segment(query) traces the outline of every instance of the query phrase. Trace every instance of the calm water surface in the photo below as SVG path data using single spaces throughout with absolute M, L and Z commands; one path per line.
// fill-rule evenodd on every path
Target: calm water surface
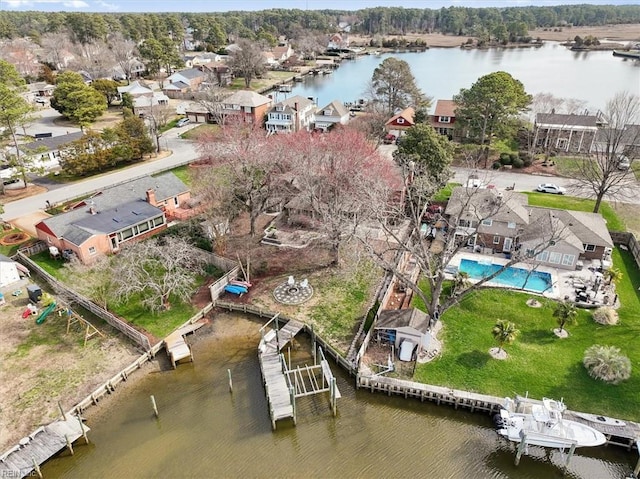
M 560 98 L 574 98 L 586 101 L 589 109 L 603 109 L 607 101 L 618 91 L 629 91 L 640 94 L 640 61 L 626 60 L 614 57 L 610 51 L 573 52 L 555 42 L 546 42 L 541 48 L 530 48 L 477 50 L 465 50 L 458 48 L 434 48 L 418 53 L 385 54 L 380 56 L 365 56 L 353 61 L 344 61 L 333 74 L 313 77 L 308 75 L 305 82 L 296 86 L 291 93 L 314 98 L 321 107 L 336 99 L 345 102 L 352 102 L 363 97 L 374 70 L 386 57 L 395 56 L 409 64 L 419 86 L 425 94 L 435 99 L 449 99 L 462 88 L 468 88 L 481 76 L 497 71 L 506 71 L 523 83 L 527 93 L 549 92 Z M 284 99 L 281 92 L 278 100 Z
M 352 379 L 332 364 L 342 394 L 336 419 L 330 414 L 327 396 L 298 399 L 298 426 L 280 421 L 276 432 L 272 432 L 256 354 L 260 323 L 235 315 L 221 315 L 214 320 L 214 333 L 198 338 L 194 348 L 195 363 L 145 375 L 102 402 L 101 411 L 87 411 L 91 445 L 77 445 L 75 456 L 59 457 L 43 466 L 44 478 L 174 478 L 193 477 L 268 478 L 291 477 L 344 478 L 356 477 L 379 478 L 413 477 L 426 478 L 621 478 L 634 467 L 634 455 L 619 448 L 578 449 L 567 474 L 563 475 L 561 454 L 554 450 L 547 459 L 544 450 L 533 447 L 517 468 L 513 464 L 515 451 L 495 434 L 488 415 L 457 411 L 449 407 L 355 390 Z M 311 364 L 308 341 L 303 337 L 292 363 Z M 156 397 L 161 418 L 154 419 L 149 398 L 150 393 Z M 227 369 L 232 369 L 234 394 L 228 392 Z M 224 339 L 215 334 L 215 328 L 228 332 Z

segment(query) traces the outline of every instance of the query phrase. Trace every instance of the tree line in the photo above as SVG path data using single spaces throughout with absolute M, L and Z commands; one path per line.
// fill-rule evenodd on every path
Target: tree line
M 158 40 L 168 36 L 176 42 L 184 38 L 185 26 L 193 28 L 193 39 L 214 45 L 223 45 L 228 39 L 241 37 L 253 40 L 265 39 L 272 43 L 279 34 L 292 38 L 303 38 L 302 33 L 311 31 L 327 33 L 337 31 L 341 22 L 351 25 L 351 32 L 372 35 L 380 35 L 434 32 L 457 35 L 474 35 L 478 30 L 491 31 L 499 25 L 505 25 L 509 30 L 558 27 L 640 23 L 640 5 L 560 5 L 538 7 L 476 8 L 456 7 L 428 9 L 392 7 L 378 7 L 353 11 L 335 10 L 272 9 L 254 12 L 197 13 L 89 13 L 67 12 L 18 12 L 0 11 L 0 38 L 32 37 L 36 42 L 41 35 L 69 31 L 73 41 L 83 44 L 105 39 L 109 32 L 119 32 L 136 42 L 152 38 Z

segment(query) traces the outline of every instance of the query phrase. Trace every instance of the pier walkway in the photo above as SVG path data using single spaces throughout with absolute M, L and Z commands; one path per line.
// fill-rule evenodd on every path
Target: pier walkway
M 290 320 L 280 329 L 278 321 L 278 313 L 260 329 L 262 336 L 259 346 L 259 361 L 269 406 L 272 428 L 276 429 L 276 421 L 292 417 L 295 425 L 295 405 L 293 391 L 287 380 L 286 373 L 286 364 L 280 352 L 285 345 L 289 343 L 296 334 L 304 328 L 303 324 L 294 320 Z M 275 330 L 269 327 L 273 323 Z
M 24 477 L 39 472 L 39 466 L 67 446 L 72 453 L 72 443 L 82 436 L 86 437 L 89 427 L 83 424 L 78 416 L 67 416 L 66 420 L 60 420 L 39 428 L 29 436 L 22 439 L 19 444 L 0 457 L 0 477 Z

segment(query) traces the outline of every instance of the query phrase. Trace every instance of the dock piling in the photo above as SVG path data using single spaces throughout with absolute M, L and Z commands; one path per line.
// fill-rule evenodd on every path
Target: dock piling
M 151 395 L 150 397 L 154 413 L 157 419 L 159 416 L 157 406 L 154 395 Z
M 86 433 L 86 428 L 85 428 L 81 417 L 79 413 L 76 417 L 77 417 L 80 428 L 80 430 L 82 434 L 86 444 L 89 444 L 89 440 Z
M 63 408 L 60 401 L 57 402 L 57 403 L 62 416 L 62 418 L 65 422 L 67 419 L 67 418 Z
M 233 386 L 231 370 L 229 368 L 228 371 L 228 376 L 229 392 L 232 393 L 233 393 Z
M 72 455 L 74 455 L 74 453 L 71 441 L 70 442 L 69 438 L 67 434 L 64 435 L 67 447 Z
M 40 469 L 39 465 L 34 457 L 32 457 L 32 458 L 34 469 L 40 479 L 44 478 Z
M 516 457 L 514 462 L 515 466 L 519 466 L 520 459 L 527 446 L 527 438 L 526 434 L 522 434 L 520 443 L 518 445 Z

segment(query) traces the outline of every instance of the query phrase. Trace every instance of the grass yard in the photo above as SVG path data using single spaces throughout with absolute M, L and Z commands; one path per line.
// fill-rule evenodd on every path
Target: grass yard
M 596 200 L 560 195 L 553 195 L 535 192 L 524 192 L 528 197 L 528 204 L 532 206 L 538 206 L 588 212 L 592 212 Z M 607 228 L 612 231 L 626 231 L 625 225 L 621 218 L 616 213 L 609 203 L 603 201 L 599 211 L 607 222 Z
M 192 140 L 197 140 L 200 135 L 205 132 L 216 133 L 220 129 L 219 125 L 211 124 L 202 124 L 185 132 L 180 135 L 181 139 Z
M 451 196 L 452 191 L 455 187 L 462 186 L 460 183 L 450 182 L 442 189 L 433 196 L 432 200 L 435 202 L 445 202 L 449 200 Z
M 630 253 L 616 249 L 613 256 L 615 267 L 620 268 L 624 275 L 618 287 L 618 293 L 623 306 L 619 309 L 620 323 L 615 326 L 603 326 L 593 322 L 589 310 L 579 310 L 578 324 L 566 327 L 570 334 L 568 339 L 558 339 L 551 330 L 558 326 L 553 315 L 554 301 L 542 299 L 542 308 L 530 308 L 525 304 L 530 295 L 498 289 L 483 289 L 464 298 L 460 305 L 445 312 L 442 318 L 444 327 L 440 335 L 444 343 L 442 356 L 433 362 L 417 366 L 414 379 L 421 382 L 499 396 L 511 396 L 528 392 L 531 397 L 538 398 L 546 397 L 564 398 L 571 409 L 640 421 L 640 371 L 634 370 L 630 379 L 616 386 L 590 378 L 582 364 L 583 352 L 593 344 L 617 346 L 628 356 L 635 368 L 640 362 L 640 349 L 635 344 L 640 333 L 640 274 Z M 521 333 L 514 343 L 504 346 L 510 357 L 505 361 L 493 360 L 487 351 L 496 345 L 491 333 L 492 328 L 499 318 L 514 322 Z
M 185 165 L 172 169 L 171 172 L 180 179 L 183 183 L 189 187 L 191 187 L 192 179 L 191 177 L 189 165 Z

